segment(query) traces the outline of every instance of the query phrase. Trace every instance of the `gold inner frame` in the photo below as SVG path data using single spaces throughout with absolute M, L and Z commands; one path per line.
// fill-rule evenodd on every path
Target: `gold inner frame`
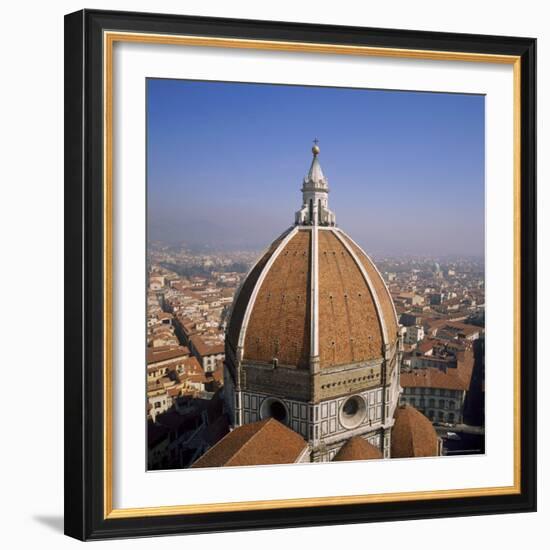
M 521 490 L 520 419 L 520 378 L 521 374 L 520 353 L 520 276 L 521 258 L 520 253 L 521 121 L 520 117 L 521 95 L 521 65 L 519 56 L 374 47 L 259 40 L 104 31 L 103 46 L 104 96 L 103 100 L 104 116 L 104 310 L 104 519 L 110 519 L 237 511 L 242 511 L 390 502 L 519 494 Z M 113 153 L 112 146 L 113 124 L 113 47 L 116 42 L 126 42 L 173 45 L 250 49 L 277 51 L 437 60 L 506 64 L 513 64 L 514 107 L 514 350 L 514 482 L 512 486 L 423 491 L 379 494 L 285 499 L 133 508 L 113 509 L 112 428 L 113 395 L 112 386 L 112 299 L 113 239 L 112 226 L 113 204 Z

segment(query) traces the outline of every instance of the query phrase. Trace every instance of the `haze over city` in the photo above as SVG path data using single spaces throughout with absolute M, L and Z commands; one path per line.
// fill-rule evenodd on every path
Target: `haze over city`
M 368 252 L 379 255 L 483 256 L 484 248 L 484 96 L 408 92 L 147 79 L 147 147 L 148 239 L 172 243 L 185 242 L 191 246 L 236 249 L 262 249 L 294 221 L 294 213 L 301 205 L 300 186 L 311 162 L 311 141 L 319 138 L 320 161 L 330 186 L 330 203 L 340 226 L 352 235 Z

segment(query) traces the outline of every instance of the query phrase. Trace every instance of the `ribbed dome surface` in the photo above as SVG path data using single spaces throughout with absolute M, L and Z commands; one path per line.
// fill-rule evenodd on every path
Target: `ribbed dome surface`
M 240 349 L 244 362 L 271 363 L 276 359 L 278 364 L 307 369 L 315 358 L 321 369 L 340 365 L 351 364 L 383 357 L 385 344 L 395 345 L 397 338 L 397 322 L 391 297 L 380 275 L 367 255 L 341 230 L 333 227 L 309 227 L 297 226 L 286 232 L 273 243 L 249 273 L 235 301 L 228 329 L 227 342 L 234 352 Z

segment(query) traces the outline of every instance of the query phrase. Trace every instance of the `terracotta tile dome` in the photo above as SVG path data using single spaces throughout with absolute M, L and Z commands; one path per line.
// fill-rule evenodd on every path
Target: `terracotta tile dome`
M 427 457 L 439 455 L 439 441 L 435 430 L 429 419 L 412 406 L 407 405 L 396 408 L 395 415 L 395 423 L 392 429 L 391 450 L 391 458 Z
M 391 296 L 381 276 L 367 254 L 341 230 L 335 227 L 326 227 L 297 225 L 285 232 L 269 247 L 249 273 L 236 298 L 229 323 L 226 341 L 234 353 L 239 353 L 243 361 L 257 363 L 274 363 L 308 369 L 312 360 L 318 361 L 320 369 L 378 359 L 384 356 L 385 346 L 394 347 L 397 341 L 397 320 Z
M 383 455 L 379 449 L 361 437 L 355 436 L 347 440 L 347 441 L 338 452 L 333 459 L 335 461 L 351 461 L 375 459 L 382 459 Z

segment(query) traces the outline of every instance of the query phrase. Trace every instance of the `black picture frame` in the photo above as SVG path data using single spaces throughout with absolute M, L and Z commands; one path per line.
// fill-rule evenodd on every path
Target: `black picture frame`
M 80 540 L 305 526 L 536 511 L 536 123 L 536 39 L 524 38 L 350 27 L 138 13 L 85 10 L 65 16 L 65 533 Z M 520 352 L 521 490 L 519 494 L 323 506 L 144 517 L 104 518 L 104 382 L 103 378 L 104 290 L 103 128 L 103 34 L 104 30 L 177 35 L 189 35 L 435 51 L 519 56 L 521 69 L 520 247 L 521 339 Z

